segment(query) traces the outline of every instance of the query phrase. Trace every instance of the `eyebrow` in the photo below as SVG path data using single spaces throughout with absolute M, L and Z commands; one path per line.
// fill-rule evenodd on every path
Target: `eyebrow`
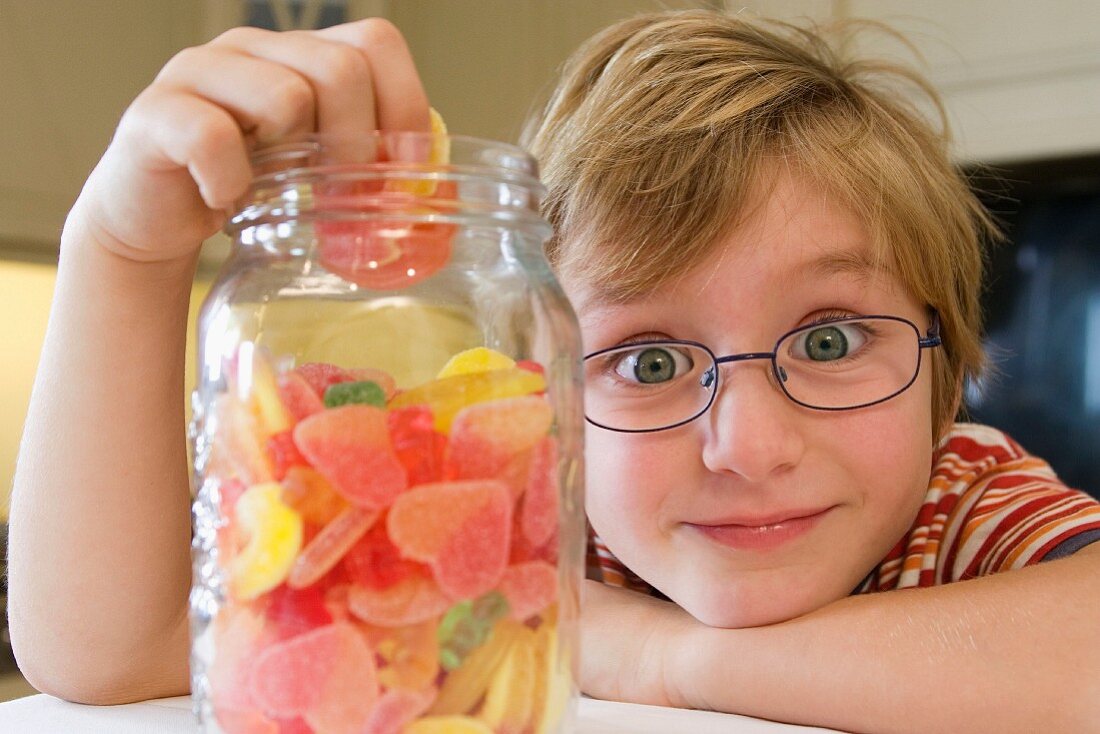
M 847 275 L 853 275 L 861 277 L 869 277 L 875 274 L 886 273 L 890 270 L 881 259 L 875 257 L 863 250 L 846 250 L 838 252 L 832 252 L 810 261 L 799 267 L 800 271 L 816 276 Z

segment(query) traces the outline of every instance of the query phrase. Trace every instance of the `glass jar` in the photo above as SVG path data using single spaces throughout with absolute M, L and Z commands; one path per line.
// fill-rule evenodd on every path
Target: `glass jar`
M 554 732 L 569 730 L 575 704 L 576 626 L 584 544 L 580 337 L 574 315 L 541 252 L 550 228 L 537 212 L 541 190 L 533 160 L 517 148 L 487 141 L 412 133 L 376 133 L 344 138 L 317 136 L 259 150 L 253 158 L 255 177 L 246 201 L 227 227 L 235 246 L 202 308 L 199 325 L 199 384 L 193 396 L 194 516 L 191 667 L 194 707 L 204 732 L 349 734 L 409 731 Z

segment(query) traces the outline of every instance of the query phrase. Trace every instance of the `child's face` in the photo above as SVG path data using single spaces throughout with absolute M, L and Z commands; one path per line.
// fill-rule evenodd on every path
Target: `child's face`
M 794 404 L 772 383 L 767 359 L 722 365 L 719 393 L 709 411 L 685 426 L 652 433 L 620 433 L 587 426 L 587 512 L 596 532 L 625 564 L 707 625 L 729 627 L 753 626 L 789 619 L 848 595 L 906 532 L 922 501 L 929 476 L 932 448 L 930 371 L 927 354 L 911 388 L 885 403 L 849 411 L 817 411 Z M 565 285 L 578 310 L 587 352 L 639 338 L 693 340 L 708 345 L 716 355 L 770 351 L 781 334 L 824 315 L 895 315 L 911 320 L 924 334 L 930 322 L 926 310 L 887 272 L 828 266 L 828 262 L 859 262 L 871 252 L 868 234 L 858 219 L 804 179 L 782 172 L 767 198 L 708 261 L 639 300 L 623 305 L 602 304 L 589 290 L 568 281 Z M 711 531 L 704 528 L 735 524 L 762 527 L 758 530 Z M 811 516 L 779 525 L 775 522 L 793 516 Z

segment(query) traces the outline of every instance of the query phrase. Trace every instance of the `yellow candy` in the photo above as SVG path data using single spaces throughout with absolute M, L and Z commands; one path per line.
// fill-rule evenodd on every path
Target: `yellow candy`
M 251 409 L 257 420 L 258 426 L 265 437 L 288 430 L 292 427 L 293 421 L 278 394 L 275 374 L 268 362 L 258 354 L 254 357 L 251 377 L 252 383 L 249 399 Z
M 456 375 L 434 380 L 398 394 L 389 402 L 388 407 L 393 409 L 417 405 L 428 405 L 433 412 L 436 430 L 447 434 L 454 417 L 461 409 L 469 405 L 490 400 L 526 395 L 546 390 L 545 379 L 538 373 L 514 367 L 510 368 Z
M 477 719 L 463 716 L 439 716 L 419 719 L 405 728 L 403 734 L 494 734 L 493 730 Z
M 463 374 L 467 374 L 515 367 L 515 362 L 507 356 L 499 352 L 483 347 L 476 347 L 456 354 L 450 359 L 437 375 L 437 379 Z
M 447 136 L 447 128 L 441 115 L 433 108 L 429 108 L 430 124 L 430 132 L 434 136 L 427 163 L 432 166 L 447 164 L 450 160 L 450 142 Z M 388 191 L 400 191 L 423 197 L 430 197 L 435 193 L 437 186 L 435 181 L 429 180 L 392 180 L 386 182 L 384 188 Z
M 484 703 L 478 717 L 495 730 L 517 732 L 525 730 L 531 720 L 537 679 L 535 644 L 535 633 L 529 628 L 520 626 L 519 633 L 509 648 L 508 652 L 495 674 L 486 694 Z
M 535 734 L 544 734 L 554 729 L 562 715 L 563 704 L 568 691 L 562 689 L 567 681 L 556 671 L 557 647 L 557 629 L 554 623 L 548 622 L 541 625 L 535 632 L 535 662 L 537 674 L 532 711 Z
M 467 713 L 471 711 L 486 692 L 497 670 L 514 642 L 521 633 L 522 625 L 509 619 L 503 619 L 497 623 L 489 639 L 481 646 L 471 652 L 462 665 L 447 676 L 436 699 L 427 713 L 434 715 Z
M 252 486 L 241 495 L 236 504 L 234 512 L 237 523 L 249 539 L 243 550 L 231 563 L 229 569 L 233 594 L 242 599 L 252 599 L 278 586 L 287 576 L 302 545 L 303 525 L 300 516 L 280 499 L 282 486 L 274 481 Z

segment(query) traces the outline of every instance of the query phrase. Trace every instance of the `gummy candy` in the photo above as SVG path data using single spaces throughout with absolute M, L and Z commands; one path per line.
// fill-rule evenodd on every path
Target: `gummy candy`
M 498 587 L 501 594 L 507 599 L 511 617 L 519 621 L 523 621 L 539 613 L 556 600 L 558 576 L 556 568 L 552 565 L 543 561 L 531 561 L 509 566 L 505 571 Z
M 299 685 L 316 687 L 320 684 L 321 692 L 319 700 L 303 713 L 303 718 L 319 734 L 360 734 L 370 717 L 380 693 L 376 675 L 375 654 L 363 636 L 353 624 L 339 622 L 332 625 L 340 630 L 339 650 L 333 657 L 333 669 L 326 681 L 302 680 Z
M 378 512 L 352 506 L 346 509 L 323 528 L 302 550 L 291 569 L 287 581 L 288 587 L 301 588 L 314 583 L 335 566 L 345 554 L 367 531 L 378 517 Z
M 542 376 L 533 372 L 516 368 L 464 374 L 433 380 L 398 394 L 391 399 L 389 405 L 390 409 L 426 404 L 434 413 L 436 429 L 443 433 L 448 433 L 456 413 L 466 406 L 485 401 L 531 394 L 544 391 L 547 384 Z
M 315 525 L 326 525 L 348 506 L 348 502 L 332 489 L 331 484 L 321 475 L 313 469 L 307 467 L 291 466 L 282 481 L 282 499 L 299 513 L 305 521 Z
M 441 716 L 421 718 L 406 727 L 403 734 L 494 734 L 493 730 L 484 723 L 475 718 L 463 716 Z
M 422 690 L 411 690 L 397 688 L 386 691 L 377 701 L 362 734 L 401 734 L 407 724 L 425 712 L 435 698 L 437 691 L 433 686 Z
M 535 449 L 529 471 L 528 477 L 519 512 L 520 526 L 523 537 L 534 547 L 544 546 L 556 532 L 559 523 L 558 508 L 557 443 L 552 437 L 546 437 Z
M 549 431 L 552 421 L 552 409 L 544 398 L 533 396 L 496 400 L 472 405 L 459 411 L 451 424 L 450 439 L 445 468 L 448 477 L 459 479 L 491 478 L 499 477 L 508 464 L 537 444 Z M 522 466 L 526 470 L 528 462 L 524 461 Z M 519 489 L 524 489 L 521 481 Z
M 268 438 L 266 447 L 273 470 L 273 476 L 276 481 L 281 481 L 285 476 L 289 468 L 293 466 L 308 466 L 307 462 L 301 455 L 294 443 L 291 432 L 287 430 L 275 434 Z
M 508 600 L 498 592 L 491 592 L 475 600 L 464 600 L 451 607 L 443 617 L 435 633 L 439 643 L 439 661 L 444 670 L 452 671 L 459 667 L 470 652 L 484 644 L 497 621 L 509 612 Z
M 470 712 L 483 697 L 495 672 L 515 639 L 520 633 L 521 625 L 509 619 L 503 619 L 496 624 L 485 643 L 473 651 L 459 668 L 448 674 L 443 682 L 438 696 L 429 710 L 429 714 L 457 714 Z
M 421 623 L 441 615 L 452 603 L 431 578 L 421 575 L 413 575 L 383 590 L 373 589 L 352 585 L 348 592 L 348 605 L 351 613 L 360 619 L 371 624 L 390 627 Z
M 351 502 L 369 509 L 380 509 L 388 506 L 407 485 L 407 474 L 393 452 L 386 423 L 386 411 L 380 408 L 364 405 L 349 405 L 326 410 L 301 421 L 294 427 L 294 439 L 299 450 L 339 493 Z
M 350 580 L 354 583 L 374 590 L 383 590 L 417 573 L 424 575 L 425 565 L 402 558 L 399 552 L 390 539 L 384 521 L 379 521 L 344 555 L 343 566 Z
M 497 369 L 515 368 L 516 364 L 512 359 L 501 353 L 484 347 L 476 347 L 453 355 L 436 376 L 439 379 L 456 375 L 487 371 Z
M 535 734 L 545 734 L 555 726 L 561 717 L 564 699 L 569 692 L 565 688 L 568 684 L 563 676 L 556 673 L 558 635 L 556 625 L 552 623 L 544 623 L 536 630 L 534 639 L 536 678 L 532 708 L 533 721 Z
M 269 481 L 273 478 L 272 467 L 258 435 L 258 430 L 254 416 L 231 395 L 223 394 L 214 399 L 214 412 L 216 423 L 216 438 L 212 443 L 209 473 L 227 478 L 235 475 L 246 484 L 252 485 Z
M 216 717 L 219 727 L 227 734 L 282 734 L 277 723 L 255 710 L 240 710 L 221 708 L 216 710 Z
M 325 594 L 319 586 L 314 586 L 304 589 L 294 589 L 282 584 L 271 592 L 265 615 L 275 633 L 277 639 L 284 640 L 331 623 L 335 619 L 325 604 Z
M 412 488 L 397 498 L 387 515 L 387 527 L 392 541 L 405 557 L 429 564 L 441 589 L 455 600 L 476 597 L 494 588 L 501 577 L 507 563 L 512 521 L 512 502 L 507 486 L 496 480 L 433 483 Z
M 322 400 L 315 389 L 309 384 L 303 376 L 296 371 L 292 371 L 279 376 L 277 383 L 280 398 L 295 421 L 299 421 L 308 416 L 322 411 L 325 407 Z
M 231 589 L 238 598 L 251 599 L 279 585 L 288 574 L 302 543 L 302 521 L 300 516 L 280 500 L 281 488 L 279 484 L 272 482 L 250 487 L 237 501 L 235 509 L 236 521 L 248 537 L 247 544 L 229 565 Z
M 274 371 L 262 350 L 253 348 L 248 350 L 251 355 L 251 369 L 248 382 L 242 380 L 238 382 L 238 390 L 247 388 L 247 399 L 250 410 L 255 417 L 257 428 L 263 438 L 290 429 L 292 422 L 292 418 L 281 399 Z M 245 351 L 243 344 L 241 352 Z
M 214 705 L 220 711 L 234 711 L 239 713 L 233 718 L 243 729 L 246 723 L 256 718 L 245 714 L 256 709 L 249 685 L 256 652 L 262 649 L 267 637 L 261 616 L 248 607 L 222 609 L 213 623 L 216 654 L 208 670 Z
M 422 689 L 434 683 L 439 671 L 439 645 L 436 634 L 437 625 L 433 619 L 426 622 L 386 630 L 375 646 L 376 651 L 386 664 L 378 672 L 378 681 L 387 688 Z
M 478 716 L 493 729 L 506 732 L 520 732 L 525 730 L 532 717 L 532 707 L 537 679 L 534 631 L 526 627 L 520 627 L 503 660 L 495 672 L 485 695 L 485 699 Z
M 344 382 L 331 385 L 324 392 L 324 405 L 327 409 L 351 404 L 363 404 L 384 407 L 386 402 L 386 396 L 382 388 L 373 381 L 366 380 L 353 382 Z
M 447 437 L 435 430 L 433 417 L 430 409 L 424 406 L 413 406 L 390 410 L 387 416 L 389 430 L 395 453 L 407 472 L 409 486 L 438 481 L 443 478 L 443 470 L 444 456 L 447 444 Z

